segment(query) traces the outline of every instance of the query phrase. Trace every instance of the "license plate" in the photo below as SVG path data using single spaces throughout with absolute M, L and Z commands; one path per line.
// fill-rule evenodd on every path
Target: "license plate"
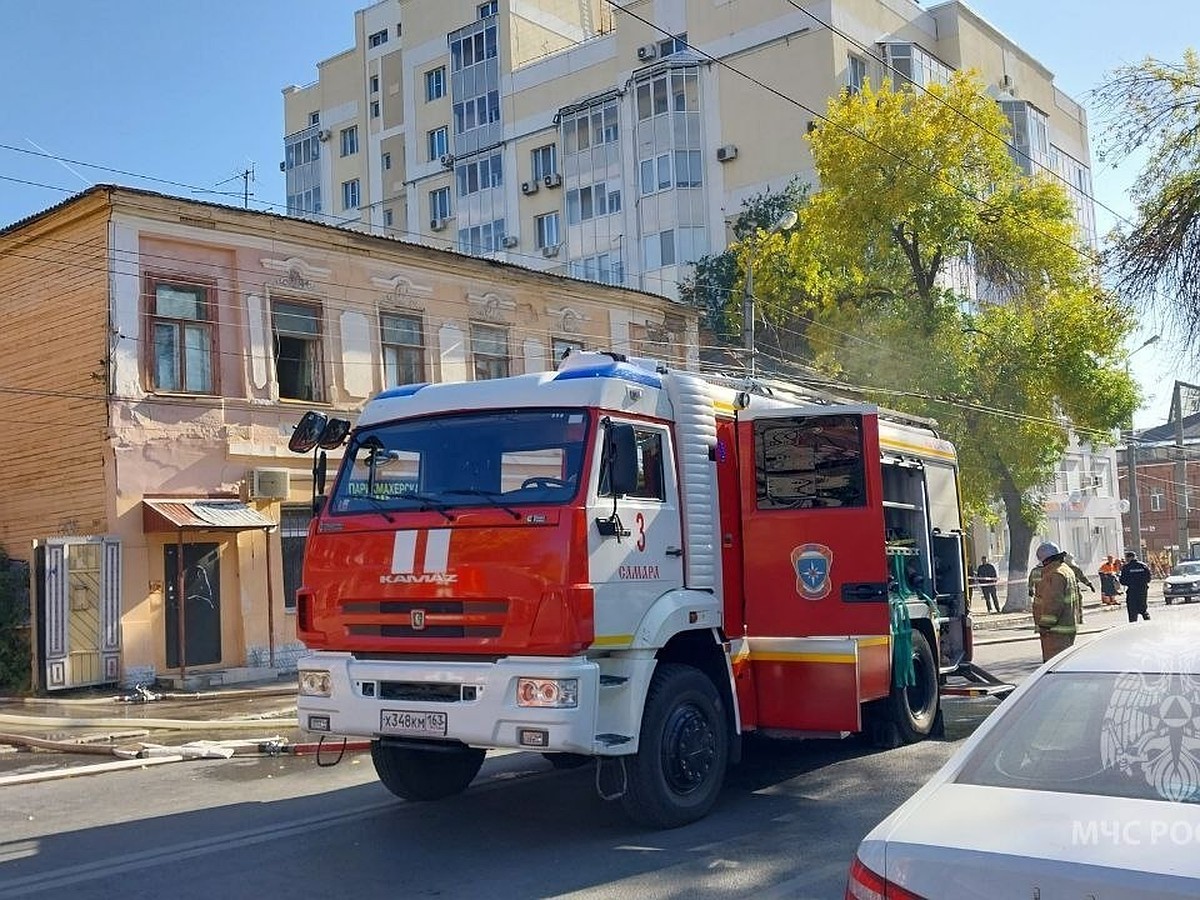
M 425 736 L 444 737 L 447 732 L 447 714 L 443 712 L 428 711 L 380 710 L 380 733 Z

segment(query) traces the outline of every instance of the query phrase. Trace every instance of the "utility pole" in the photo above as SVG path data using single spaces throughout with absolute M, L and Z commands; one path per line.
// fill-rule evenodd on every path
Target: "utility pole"
M 1177 380 L 1174 384 L 1170 414 L 1175 426 L 1175 462 L 1174 471 L 1177 524 L 1177 539 L 1180 559 L 1190 557 L 1189 511 L 1189 488 L 1187 478 L 1187 467 L 1186 450 L 1184 442 L 1184 408 L 1182 390 L 1187 389 L 1200 392 L 1200 386 L 1186 383 Z
M 244 202 L 244 208 L 248 209 L 250 194 L 249 186 L 255 179 L 254 165 L 252 162 L 248 168 L 239 173 L 243 180 L 244 184 L 243 198 Z
M 1129 508 L 1131 531 L 1134 552 L 1141 558 L 1143 549 L 1142 544 L 1140 499 L 1137 480 L 1138 456 L 1138 443 L 1131 416 L 1126 442 L 1126 463 L 1129 475 L 1128 485 L 1129 489 Z M 1156 334 L 1148 338 L 1126 357 L 1126 368 L 1128 373 L 1128 359 L 1143 349 L 1156 343 L 1162 338 Z

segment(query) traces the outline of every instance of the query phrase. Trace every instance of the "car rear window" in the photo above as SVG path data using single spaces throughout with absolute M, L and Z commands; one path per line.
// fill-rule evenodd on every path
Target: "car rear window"
M 1200 677 L 1195 675 L 1126 673 L 1048 673 L 1044 674 L 1012 707 L 1001 706 L 994 714 L 1002 718 L 970 755 L 956 780 L 961 783 L 1189 803 L 1200 803 Z

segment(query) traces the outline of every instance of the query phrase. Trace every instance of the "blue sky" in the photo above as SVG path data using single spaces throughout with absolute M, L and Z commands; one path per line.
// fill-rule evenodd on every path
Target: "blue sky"
M 366 0 L 205 0 L 196 4 L 174 0 L 60 0 L 54 3 L 0 0 L 0 227 L 52 205 L 95 181 L 115 181 L 183 195 L 201 191 L 227 191 L 231 194 L 194 193 L 197 198 L 240 203 L 242 180 L 235 176 L 254 162 L 254 206 L 279 210 L 284 202 L 283 179 L 277 168 L 282 154 L 282 86 L 316 80 L 316 62 L 353 45 L 353 11 Z M 1111 68 L 1151 55 L 1178 59 L 1190 37 L 1197 40 L 1194 0 L 1143 0 L 1135 5 L 1079 0 L 971 0 L 972 7 L 1052 70 L 1060 87 L 1082 102 Z M 1200 380 L 1193 366 L 1179 367 L 1180 349 L 1165 340 L 1134 357 L 1134 368 L 1148 401 L 1136 420 L 1140 427 L 1165 421 L 1173 379 Z M 1127 194 L 1132 167 L 1113 170 L 1097 162 L 1093 177 L 1100 231 L 1108 230 L 1117 215 L 1132 214 Z M 39 148 L 53 155 L 175 182 L 167 184 L 35 156 Z M 1148 314 L 1132 348 L 1161 330 L 1161 324 Z

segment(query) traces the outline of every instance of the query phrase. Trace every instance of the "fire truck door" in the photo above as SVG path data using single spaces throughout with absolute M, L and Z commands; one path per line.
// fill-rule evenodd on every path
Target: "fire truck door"
M 594 589 L 595 647 L 626 647 L 633 642 L 635 629 L 653 602 L 664 593 L 683 584 L 683 556 L 679 500 L 670 430 L 665 427 L 637 422 L 635 427 L 638 449 L 638 487 L 631 493 L 614 500 L 603 478 L 604 464 L 594 467 L 600 474 L 589 512 L 589 558 Z
M 743 519 L 742 546 L 745 617 L 761 727 L 795 730 L 832 731 L 858 730 L 861 700 L 887 692 L 890 672 L 890 625 L 877 411 L 871 406 L 802 407 L 745 411 L 738 419 Z

